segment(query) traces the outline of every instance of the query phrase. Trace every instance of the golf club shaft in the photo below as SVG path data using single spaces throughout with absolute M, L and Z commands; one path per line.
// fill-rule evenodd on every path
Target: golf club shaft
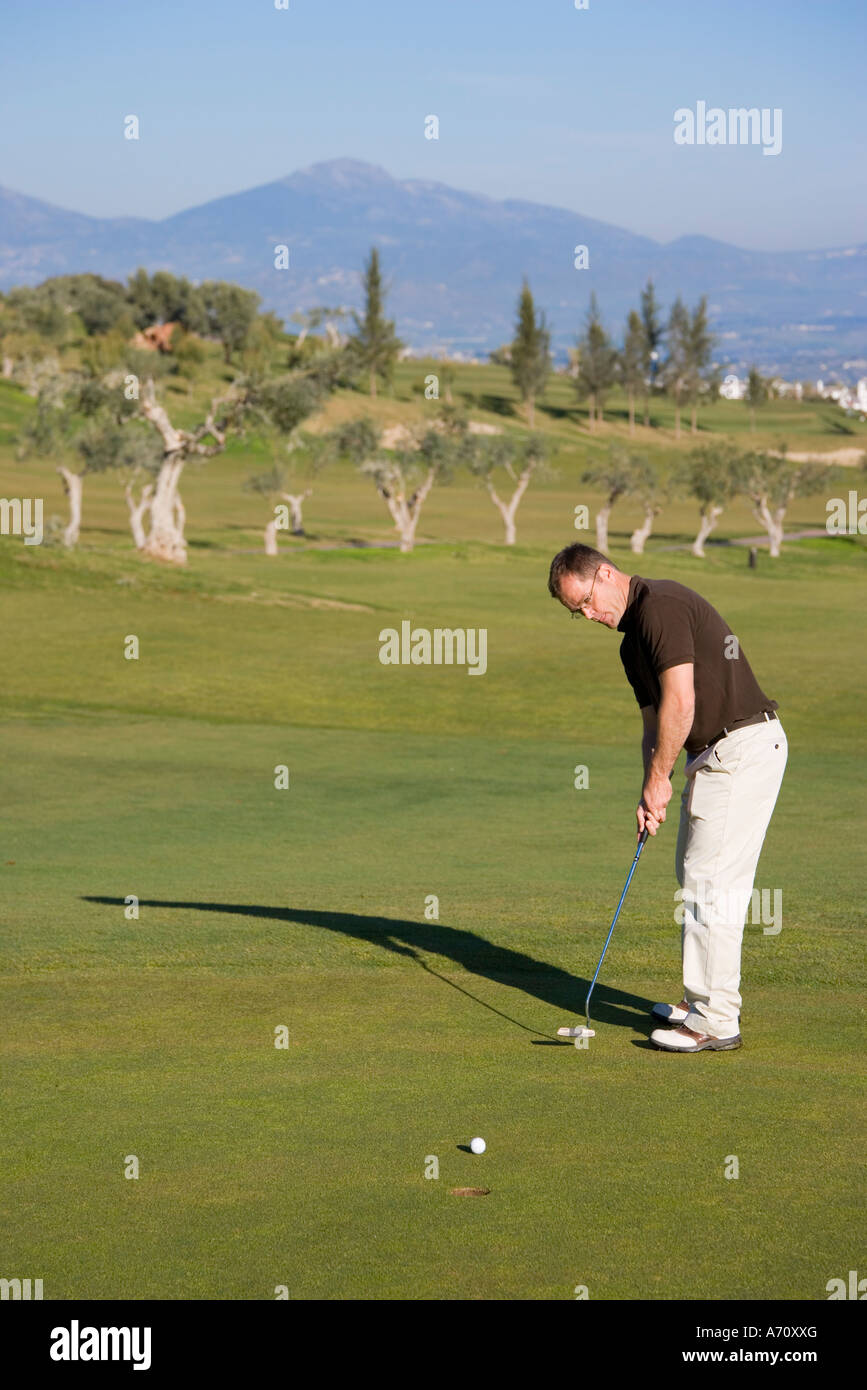
M 648 836 L 648 830 L 644 829 L 639 839 L 637 849 L 624 887 L 617 906 L 605 944 L 594 974 L 585 1002 L 586 1027 L 590 1028 L 589 1011 L 589 1004 L 592 993 L 625 898 L 636 869 L 641 853 Z

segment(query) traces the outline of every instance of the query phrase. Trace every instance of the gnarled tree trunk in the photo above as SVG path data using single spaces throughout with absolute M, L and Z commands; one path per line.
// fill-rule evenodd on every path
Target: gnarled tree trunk
M 70 514 L 68 523 L 63 533 L 63 544 L 70 547 L 75 545 L 79 538 L 81 522 L 82 508 L 83 476 L 61 466 L 56 469 L 62 478 L 65 492 L 69 501 Z
M 778 558 L 781 552 L 784 530 L 784 520 L 786 508 L 782 505 L 772 511 L 766 496 L 753 497 L 753 512 L 757 519 L 766 529 L 769 539 L 769 552 L 771 557 Z
M 518 507 L 528 485 L 534 469 L 534 464 L 530 464 L 522 472 L 517 481 L 517 485 L 507 504 L 499 496 L 491 480 L 486 480 L 487 489 L 503 520 L 505 528 L 505 545 L 514 545 L 516 541 L 516 529 L 515 518 Z
M 643 554 L 646 541 L 651 533 L 654 519 L 659 509 L 645 502 L 644 509 L 645 514 L 643 523 L 634 530 L 630 538 L 630 546 L 632 551 L 637 554 Z
M 296 494 L 282 493 L 281 495 L 289 505 L 292 519 L 292 534 L 299 536 L 304 536 L 303 517 L 303 503 L 312 493 L 312 489 L 306 489 L 302 494 Z
M 329 345 L 333 350 L 344 346 L 348 340 L 347 336 L 338 330 L 335 324 L 330 321 L 326 321 L 324 326 Z
M 171 563 L 184 564 L 187 558 L 186 546 L 183 534 L 183 507 L 179 506 L 178 483 L 184 464 L 183 456 L 179 458 L 170 453 L 165 459 L 160 469 L 150 506 L 151 524 L 142 552 L 151 558 Z
M 431 468 L 420 486 L 410 498 L 406 499 L 404 478 L 400 469 L 395 468 L 391 474 L 391 484 L 379 484 L 378 488 L 386 503 L 400 537 L 400 553 L 408 553 L 413 549 L 417 525 L 422 507 L 434 484 L 436 476 L 436 469 Z
M 608 547 L 608 523 L 612 508 L 612 502 L 606 501 L 597 512 L 595 521 L 597 545 L 598 550 L 607 553 Z
M 724 509 L 721 505 L 711 504 L 702 511 L 700 528 L 692 547 L 692 554 L 699 558 L 705 558 L 704 542 L 715 527 Z
M 138 502 L 136 502 L 133 492 L 132 484 L 127 484 L 125 491 L 130 517 L 131 528 L 136 548 L 140 551 L 144 550 L 146 543 L 146 537 L 143 524 L 143 519 L 150 507 L 150 500 L 153 493 L 153 485 L 147 483 L 142 489 Z
M 185 564 L 187 555 L 183 532 L 183 509 L 178 510 L 177 488 L 185 459 L 183 450 L 188 437 L 173 427 L 165 410 L 156 401 L 153 379 L 146 383 L 141 399 L 141 412 L 155 426 L 162 438 L 165 452 L 150 504 L 151 524 L 142 552 L 152 558 L 172 563 Z

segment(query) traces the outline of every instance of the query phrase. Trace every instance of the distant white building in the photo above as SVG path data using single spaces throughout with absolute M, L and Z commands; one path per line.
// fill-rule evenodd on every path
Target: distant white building
M 741 380 L 736 374 L 730 373 L 725 376 L 719 388 L 719 395 L 728 400 L 743 400 L 746 393 L 746 382 Z
M 803 387 L 800 381 L 792 383 L 776 376 L 771 383 L 771 388 L 774 394 L 779 398 L 793 398 L 797 400 L 801 400 L 803 396 Z
M 822 380 L 818 380 L 816 384 L 817 394 L 824 399 L 835 401 L 842 409 L 856 411 L 862 416 L 867 416 L 867 378 L 860 378 L 854 388 L 837 383 L 826 386 Z
M 746 398 L 748 387 L 748 378 L 741 379 L 734 372 L 726 375 L 719 389 L 719 394 L 724 398 L 730 400 L 742 400 Z M 803 387 L 801 382 L 789 382 L 782 378 L 776 377 L 768 382 L 769 391 L 772 396 L 779 398 L 790 398 L 801 400 L 803 396 Z
M 867 378 L 860 378 L 854 388 L 847 387 L 841 388 L 838 394 L 831 393 L 843 409 L 856 411 L 862 414 L 867 414 Z

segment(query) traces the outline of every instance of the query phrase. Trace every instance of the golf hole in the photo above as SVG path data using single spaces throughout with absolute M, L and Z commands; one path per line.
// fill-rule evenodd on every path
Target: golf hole
M 476 1197 L 489 1195 L 490 1189 L 475 1187 L 459 1187 L 450 1190 L 450 1195 L 471 1196 Z

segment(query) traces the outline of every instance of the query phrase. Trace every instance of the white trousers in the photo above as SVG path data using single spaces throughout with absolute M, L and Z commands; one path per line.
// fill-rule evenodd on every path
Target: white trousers
M 676 874 L 682 890 L 682 946 L 684 997 L 690 1007 L 684 1026 L 715 1037 L 728 1038 L 739 1033 L 741 953 L 743 932 L 761 849 L 782 781 L 788 750 L 786 735 L 778 718 L 734 731 L 712 747 L 687 760 L 676 856 Z

